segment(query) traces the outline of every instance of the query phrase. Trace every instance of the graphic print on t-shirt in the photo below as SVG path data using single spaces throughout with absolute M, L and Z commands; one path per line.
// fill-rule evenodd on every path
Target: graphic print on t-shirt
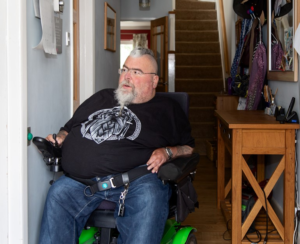
M 81 130 L 82 136 L 86 138 L 94 141 L 99 144 L 107 140 L 120 140 L 125 138 L 125 135 L 129 128 L 135 124 L 135 128 L 134 133 L 130 136 L 126 137 L 127 139 L 134 140 L 137 138 L 140 133 L 141 129 L 141 123 L 137 116 L 129 109 L 125 106 L 120 114 L 120 108 L 122 107 L 118 106 L 111 109 L 103 109 L 96 112 L 92 114 L 88 117 L 88 121 L 82 124 Z M 134 119 L 135 123 L 132 123 Z

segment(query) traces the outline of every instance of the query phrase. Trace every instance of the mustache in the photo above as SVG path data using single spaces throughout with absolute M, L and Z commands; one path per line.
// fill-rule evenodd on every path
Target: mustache
M 122 88 L 123 85 L 126 85 L 132 87 L 130 88 L 135 88 L 135 86 L 133 84 L 126 80 L 124 80 L 119 84 L 119 88 Z

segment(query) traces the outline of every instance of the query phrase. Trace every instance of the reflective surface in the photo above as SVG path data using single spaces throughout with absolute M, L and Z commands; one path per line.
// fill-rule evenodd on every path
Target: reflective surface
M 154 41 L 154 43 L 153 43 L 155 47 L 154 50 L 154 55 L 156 59 L 158 66 L 158 71 L 157 73 L 160 78 L 160 82 L 163 83 L 164 83 L 164 66 L 163 68 L 164 62 L 164 44 L 163 46 L 164 40 L 164 26 L 155 26 L 154 29 L 153 33 L 155 33 L 155 35 L 153 39 Z
M 158 71 L 159 81 L 157 89 L 157 91 L 166 92 L 168 91 L 168 53 L 169 47 L 168 34 L 169 36 L 168 27 L 168 16 L 157 19 L 151 21 L 151 48 L 157 61 L 158 67 Z
M 289 71 L 294 70 L 293 65 L 293 38 L 294 34 L 293 27 L 293 13 L 291 10 L 289 13 L 283 16 L 279 17 L 275 17 L 272 24 L 272 37 L 271 35 L 272 51 L 271 56 L 272 60 L 276 60 L 276 54 L 278 55 L 279 51 L 283 56 L 280 65 L 273 65 L 270 70 L 274 70 Z
M 104 49 L 111 51 L 116 51 L 116 13 L 114 9 L 106 2 L 105 3 L 105 19 L 104 38 Z
M 281 1 L 277 0 L 268 0 L 268 45 L 268 79 L 272 80 L 293 81 L 297 81 L 298 63 L 297 59 L 297 55 L 293 47 L 293 40 L 294 36 L 297 17 L 295 10 L 297 6 L 297 1 L 293 0 L 285 0 Z

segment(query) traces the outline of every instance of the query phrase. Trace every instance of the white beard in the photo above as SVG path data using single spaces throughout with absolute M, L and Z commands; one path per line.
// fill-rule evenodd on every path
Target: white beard
M 132 103 L 132 102 L 136 97 L 137 96 L 134 85 L 132 84 L 131 84 L 125 80 L 121 82 L 118 87 L 114 92 L 115 92 L 115 99 L 117 100 L 121 107 L 122 108 Z M 132 89 L 131 91 L 123 90 L 122 87 L 125 84 L 131 87 Z

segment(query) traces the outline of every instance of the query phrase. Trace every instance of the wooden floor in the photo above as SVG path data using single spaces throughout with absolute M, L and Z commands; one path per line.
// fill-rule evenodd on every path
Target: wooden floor
M 217 197 L 217 170 L 215 166 L 215 162 L 210 161 L 206 156 L 201 156 L 197 171 L 196 177 L 193 183 L 198 195 L 199 207 L 194 213 L 190 214 L 187 218 L 182 224 L 185 225 L 189 225 L 197 228 L 197 232 L 194 234 L 196 235 L 198 244 L 231 244 L 231 241 L 226 241 L 223 239 L 223 235 L 226 230 L 226 224 L 223 216 L 221 210 L 217 209 L 217 205 L 216 201 Z M 226 239 L 231 239 L 227 231 L 224 236 Z

